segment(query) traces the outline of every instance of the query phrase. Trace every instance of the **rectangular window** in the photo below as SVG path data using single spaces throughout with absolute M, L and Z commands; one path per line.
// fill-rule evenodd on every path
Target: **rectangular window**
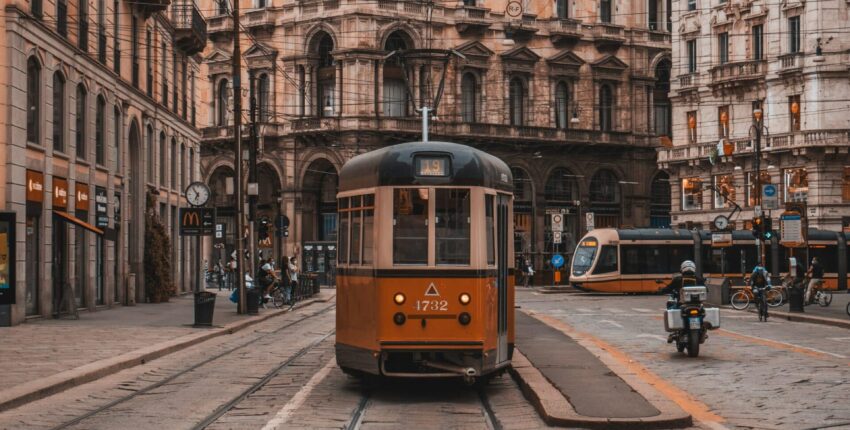
M 714 209 L 733 208 L 736 196 L 736 190 L 734 176 L 732 175 L 717 175 L 713 177 L 714 187 Z
M 801 29 L 800 26 L 800 17 L 798 16 L 788 18 L 789 53 L 799 53 L 801 49 L 800 34 Z
M 800 95 L 795 95 L 788 98 L 789 104 L 790 132 L 800 131 L 801 127 L 801 110 Z
M 495 228 L 494 205 L 494 201 L 495 199 L 493 195 L 485 195 L 485 226 L 486 230 L 487 264 L 490 265 L 495 265 Z
M 689 210 L 702 210 L 702 180 L 696 177 L 682 178 L 682 210 L 686 211 Z
M 850 202 L 850 166 L 844 166 L 843 169 L 842 192 L 842 202 L 845 203 Z
M 349 214 L 351 213 L 345 210 L 348 209 L 350 200 L 349 198 L 341 198 L 338 202 L 339 217 L 338 238 L 338 250 L 337 255 L 339 264 L 348 264 L 349 236 Z
M 696 39 L 687 41 L 688 67 L 688 73 L 692 74 L 696 73 L 697 69 L 697 54 Z
M 138 19 L 134 16 L 131 15 L 131 45 L 132 67 L 132 83 L 134 87 L 139 88 L 139 62 Z M 120 54 L 116 54 L 116 56 L 120 56 Z
M 758 203 L 757 199 L 760 194 L 760 189 L 763 185 L 772 183 L 771 175 L 763 170 L 760 175 L 760 179 L 758 184 L 756 184 L 754 172 L 748 172 L 745 179 L 746 199 L 746 207 L 752 207 Z
M 374 246 L 374 209 L 364 209 L 362 222 L 363 226 L 362 243 L 363 241 L 362 254 L 362 264 L 367 265 L 371 265 L 373 262 Z M 374 196 L 369 195 L 365 197 L 373 197 Z M 374 201 L 370 204 L 373 205 Z
M 612 0 L 600 0 L 600 19 L 602 23 L 612 23 Z
M 88 16 L 88 1 L 79 1 L 78 4 L 79 11 L 78 34 L 78 47 L 83 51 L 88 52 L 88 31 L 89 27 Z
M 809 189 L 806 168 L 797 168 L 793 169 L 786 169 L 784 172 L 784 196 L 786 202 L 806 202 Z
M 725 32 L 718 35 L 718 55 L 720 64 L 724 64 L 728 62 L 728 54 L 729 50 L 728 41 L 728 34 L 729 33 Z
M 435 202 L 436 260 L 436 264 L 459 265 L 465 265 L 470 263 L 470 189 L 437 189 Z
M 119 25 L 119 0 L 114 0 L 113 5 L 113 70 L 115 73 L 120 75 L 121 71 L 120 52 Z
M 687 0 L 687 9 L 688 11 L 692 11 L 696 10 L 696 0 Z
M 697 143 L 697 111 L 691 111 L 687 113 L 687 124 L 688 129 L 689 143 Z
M 107 61 L 107 41 L 105 19 L 106 15 L 105 4 L 105 0 L 98 0 L 98 8 L 97 12 L 98 20 L 98 61 L 105 65 Z
M 752 37 L 753 47 L 752 45 L 753 53 L 753 60 L 763 60 L 764 50 L 763 25 L 754 25 L 751 31 Z
M 152 32 L 149 27 L 146 31 L 146 85 L 147 93 L 148 97 L 153 97 L 154 82 L 153 71 L 153 66 L 154 58 L 152 52 L 153 48 L 152 39 Z
M 57 0 L 56 4 L 57 12 L 57 17 L 56 21 L 57 27 L 57 32 L 62 36 L 67 38 L 68 34 L 68 16 L 67 18 L 68 9 L 67 0 Z
M 178 74 L 178 59 L 176 50 L 172 50 L 172 81 L 174 87 L 172 93 L 172 108 L 173 112 L 178 113 L 178 92 L 179 87 Z
M 403 188 L 394 190 L 393 213 L 393 264 L 402 264 L 426 265 L 428 261 L 428 234 L 429 188 Z
M 356 210 L 351 212 L 351 223 L 350 246 L 350 253 L 349 264 L 358 265 L 361 263 L 361 247 L 362 239 L 361 234 L 362 214 L 362 210 Z M 355 197 L 359 200 L 360 196 Z
M 729 110 L 729 106 L 725 105 L 718 107 L 718 136 L 721 138 L 725 138 L 729 136 L 729 125 L 730 121 Z
M 165 42 L 162 42 L 161 47 L 161 78 L 162 86 L 161 91 L 162 99 L 162 103 L 166 108 L 168 105 L 168 90 L 167 67 L 167 50 Z

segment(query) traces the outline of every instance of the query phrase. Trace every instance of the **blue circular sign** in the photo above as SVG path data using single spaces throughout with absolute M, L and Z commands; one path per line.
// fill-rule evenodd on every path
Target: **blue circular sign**
M 765 196 L 769 197 L 773 197 L 777 193 L 776 186 L 771 184 L 769 184 L 764 186 L 763 192 Z
M 551 263 L 555 268 L 559 268 L 563 266 L 565 262 L 564 257 L 559 254 L 555 254 L 551 259 Z

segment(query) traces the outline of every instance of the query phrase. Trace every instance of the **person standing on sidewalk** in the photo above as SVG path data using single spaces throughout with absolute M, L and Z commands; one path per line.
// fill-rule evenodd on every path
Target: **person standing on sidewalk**
M 805 294 L 805 302 L 810 303 L 812 299 L 815 289 L 819 288 L 823 281 L 824 271 L 817 257 L 813 257 L 807 273 L 810 277 L 810 280 Z

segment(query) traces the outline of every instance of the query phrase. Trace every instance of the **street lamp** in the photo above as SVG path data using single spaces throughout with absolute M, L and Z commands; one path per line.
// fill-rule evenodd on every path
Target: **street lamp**
M 763 130 L 768 131 L 762 122 L 763 118 L 763 113 L 760 106 L 753 110 L 753 117 L 754 121 L 749 130 L 751 135 L 755 131 L 755 158 L 754 163 L 756 198 L 756 206 L 761 210 L 762 198 L 760 167 L 761 157 L 761 139 Z M 764 265 L 764 248 L 763 244 L 759 244 L 759 261 L 761 265 Z

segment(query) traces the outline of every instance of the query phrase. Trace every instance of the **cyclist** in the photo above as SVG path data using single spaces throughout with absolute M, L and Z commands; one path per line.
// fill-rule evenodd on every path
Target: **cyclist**
M 259 286 L 264 294 L 263 299 L 272 299 L 270 292 L 274 285 L 276 280 L 276 276 L 273 268 L 271 264 L 265 261 L 260 267 L 257 273 L 257 279 Z
M 752 272 L 750 278 L 750 283 L 752 291 L 754 295 L 759 313 L 759 320 L 767 322 L 768 317 L 768 307 L 766 301 L 766 292 L 772 288 L 769 274 L 761 263 L 757 263 Z
M 666 294 L 671 294 L 678 304 L 682 287 L 699 285 L 704 281 L 696 275 L 696 267 L 694 262 L 690 260 L 684 260 L 680 266 L 680 272 L 674 275 L 670 284 L 666 287 L 660 290 L 661 293 Z
M 824 273 L 823 268 L 817 257 L 813 257 L 807 273 L 810 277 L 810 280 L 807 287 L 805 295 L 805 303 L 813 303 L 815 290 L 819 289 L 823 281 L 823 277 Z

